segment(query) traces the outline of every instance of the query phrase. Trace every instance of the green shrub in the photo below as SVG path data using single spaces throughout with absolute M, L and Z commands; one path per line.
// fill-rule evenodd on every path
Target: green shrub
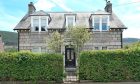
M 4 53 L 0 53 L 0 80 L 22 80 L 20 81 L 36 80 L 53 81 L 61 81 L 63 78 L 63 56 L 58 54 L 40 54 L 28 52 L 20 52 L 10 53 L 2 52 Z
M 87 80 L 100 81 L 104 82 L 111 81 L 140 81 L 140 48 L 133 48 L 135 49 L 122 50 L 100 51 L 86 51 L 81 53 L 79 59 L 79 76 L 80 80 Z

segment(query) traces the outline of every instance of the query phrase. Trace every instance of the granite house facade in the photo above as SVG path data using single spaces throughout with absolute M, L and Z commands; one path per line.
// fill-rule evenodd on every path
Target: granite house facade
M 84 26 L 89 29 L 92 33 L 92 37 L 84 46 L 84 50 L 100 50 L 109 49 L 107 50 L 114 49 L 118 49 L 122 48 L 122 40 L 123 30 L 128 28 L 119 20 L 119 19 L 114 13 L 112 10 L 112 3 L 111 3 L 108 1 L 105 7 L 105 10 L 103 11 L 99 10 L 94 12 L 46 12 L 42 10 L 38 11 L 36 11 L 36 9 L 33 3 L 32 2 L 28 4 L 28 12 L 21 20 L 14 29 L 15 30 L 17 30 L 18 34 L 18 49 L 21 50 L 27 50 L 35 52 L 49 52 L 49 50 L 46 43 L 46 39 L 52 38 L 50 36 L 53 31 L 59 31 L 62 35 L 62 33 L 67 31 L 65 30 L 70 26 L 68 25 L 77 26 Z M 63 45 L 61 49 L 61 53 L 65 51 L 65 46 L 67 45 Z

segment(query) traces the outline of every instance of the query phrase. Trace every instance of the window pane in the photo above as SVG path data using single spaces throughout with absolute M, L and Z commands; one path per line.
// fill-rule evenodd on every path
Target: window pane
M 74 18 L 72 17 L 68 17 L 68 22 L 67 20 L 68 27 L 69 27 L 73 26 L 73 22 Z
M 45 26 L 41 26 L 41 31 L 46 31 Z
M 107 47 L 102 47 L 102 50 L 107 50 Z
M 39 31 L 39 27 L 37 26 L 33 27 L 35 28 L 35 31 Z
M 46 28 L 45 30 L 46 26 L 46 19 L 41 19 L 41 31 L 46 31 Z
M 102 30 L 107 30 L 108 28 L 107 27 L 107 23 L 102 23 Z
M 33 19 L 33 25 L 34 31 L 39 31 L 39 19 Z
M 100 24 L 98 23 L 94 23 L 94 30 L 99 30 L 100 28 Z
M 95 47 L 95 50 L 99 50 L 99 47 Z
M 100 17 L 95 17 L 94 19 L 94 23 L 100 23 Z
M 100 17 L 94 17 L 94 30 L 100 30 Z
M 41 19 L 41 26 L 46 26 L 46 19 Z
M 108 19 L 108 17 L 103 17 L 102 19 L 102 23 L 107 23 Z
M 41 50 L 41 52 L 45 53 L 46 51 L 46 47 L 42 47 Z
M 39 26 L 39 19 L 33 19 L 33 26 Z
M 33 47 L 32 50 L 32 52 L 40 52 L 40 48 L 39 50 L 40 47 Z

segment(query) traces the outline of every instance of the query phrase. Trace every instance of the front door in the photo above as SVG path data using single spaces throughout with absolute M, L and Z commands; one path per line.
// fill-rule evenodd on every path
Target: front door
M 67 48 L 66 46 L 65 51 L 65 67 L 68 68 L 72 68 L 76 67 L 76 59 L 75 55 L 74 48 Z

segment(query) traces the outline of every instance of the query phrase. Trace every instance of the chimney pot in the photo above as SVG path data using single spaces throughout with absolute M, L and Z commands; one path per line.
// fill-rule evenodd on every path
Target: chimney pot
M 111 13 L 112 13 L 112 3 L 109 1 L 108 0 L 105 7 L 105 11 Z
M 31 14 L 35 12 L 36 10 L 35 6 L 34 6 L 33 2 L 30 2 L 28 5 L 28 14 Z

